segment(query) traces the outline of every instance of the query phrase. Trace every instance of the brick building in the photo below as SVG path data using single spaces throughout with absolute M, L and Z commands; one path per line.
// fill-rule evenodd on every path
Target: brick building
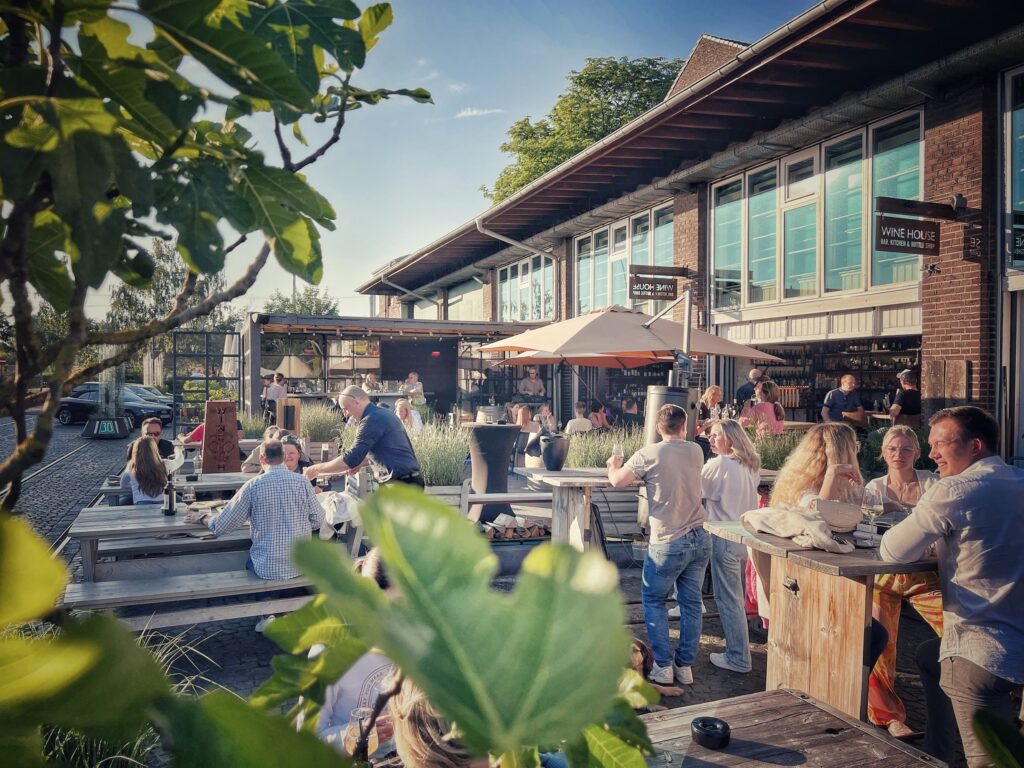
M 857 374 L 869 404 L 895 389 L 895 373 L 907 367 L 920 370 L 926 409 L 970 401 L 996 413 L 1004 425 L 1007 454 L 1024 454 L 1021 345 L 1024 317 L 1024 5 L 928 0 L 840 0 L 819 4 L 750 46 L 705 35 L 700 38 L 664 102 L 463 226 L 379 270 L 359 291 L 377 295 L 381 315 L 528 322 L 562 319 L 617 303 L 652 312 L 660 305 L 628 299 L 630 265 L 689 266 L 695 323 L 721 336 L 760 347 L 787 360 L 768 371 L 779 383 L 800 387 L 802 414 L 814 418 L 824 395 L 846 371 Z M 877 243 L 879 197 L 940 204 L 926 217 L 914 214 L 910 221 L 937 222 L 937 248 L 926 254 L 888 251 Z M 608 398 L 643 388 L 646 377 L 584 370 L 582 378 Z M 730 392 L 745 373 L 730 360 L 712 359 L 699 369 L 702 383 L 720 383 Z M 565 377 L 559 396 L 564 402 L 580 394 L 573 378 Z

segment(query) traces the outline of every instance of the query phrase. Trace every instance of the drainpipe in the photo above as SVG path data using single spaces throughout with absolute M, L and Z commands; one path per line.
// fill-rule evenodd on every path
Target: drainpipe
M 411 290 L 405 288 L 381 276 L 380 281 L 386 285 L 402 292 L 402 297 L 411 296 L 421 300 L 432 303 L 439 308 L 441 303 L 437 300 L 423 295 Z

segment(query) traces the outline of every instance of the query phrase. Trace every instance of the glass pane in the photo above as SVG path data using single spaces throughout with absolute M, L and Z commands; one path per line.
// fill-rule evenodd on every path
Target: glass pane
M 673 266 L 673 210 L 670 206 L 654 211 L 654 265 L 663 266 Z
M 742 187 L 741 181 L 736 181 L 726 186 L 716 189 L 714 195 L 714 209 L 713 286 L 714 306 L 718 308 L 739 306 L 741 297 L 740 273 L 741 269 L 741 221 Z
M 520 319 L 525 320 L 530 320 L 530 288 L 528 284 L 521 286 L 519 291 L 520 307 Z
M 748 179 L 747 230 L 748 270 L 748 303 L 754 303 L 776 300 L 777 294 L 777 218 L 777 172 L 772 168 L 753 175 Z
M 854 290 L 862 288 L 863 178 L 863 150 L 861 137 L 857 136 L 825 148 L 825 217 L 824 248 L 825 292 Z
M 786 170 L 787 188 L 787 199 L 791 200 L 811 194 L 815 192 L 814 167 L 814 161 L 812 157 L 789 165 Z
M 920 137 L 919 118 L 915 115 L 874 131 L 874 139 L 872 165 L 873 183 L 873 197 L 885 196 L 906 199 L 920 199 Z M 881 252 L 872 250 L 872 285 L 884 285 L 918 280 L 920 274 L 919 255 Z
M 613 258 L 624 254 L 627 246 L 627 229 L 626 224 L 613 229 L 612 242 L 612 250 Z
M 608 305 L 608 232 L 605 230 L 594 233 L 594 280 L 593 309 L 599 309 Z
M 554 278 L 554 265 L 552 259 L 545 259 L 543 274 L 543 313 L 542 317 L 545 319 L 553 319 L 554 315 L 553 300 Z
M 499 271 L 500 298 L 499 309 L 499 318 L 502 322 L 511 320 L 510 296 L 510 285 L 507 268 Z
M 510 320 L 520 320 L 518 297 L 518 291 L 519 269 L 518 265 L 511 265 L 509 269 L 510 297 Z
M 531 319 L 538 320 L 542 318 L 542 314 L 541 310 L 542 304 L 542 281 L 541 264 L 542 260 L 540 256 L 533 256 L 531 263 Z
M 784 219 L 784 298 L 791 298 L 816 295 L 816 264 L 817 260 L 816 245 L 816 203 L 785 211 Z
M 577 315 L 588 313 L 591 309 L 591 258 L 592 248 L 591 238 L 587 237 L 576 241 L 577 255 L 576 284 L 577 306 Z
M 1013 77 L 1010 96 L 1011 106 L 1011 145 L 1010 149 L 1011 163 L 1011 196 L 1012 230 L 1011 255 L 1013 267 L 1024 268 L 1024 74 Z
M 648 215 L 633 219 L 631 223 L 631 262 L 634 264 L 649 264 L 649 231 L 650 225 Z
M 617 259 L 611 263 L 611 272 L 612 292 L 611 303 L 614 305 L 627 306 L 627 263 L 625 259 Z

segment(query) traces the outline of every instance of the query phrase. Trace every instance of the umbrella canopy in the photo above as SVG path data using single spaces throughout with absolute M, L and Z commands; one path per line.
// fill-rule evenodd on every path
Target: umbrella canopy
M 651 316 L 619 306 L 613 306 L 604 309 L 532 330 L 479 347 L 483 351 L 529 351 L 542 350 L 552 355 L 566 357 L 582 354 L 614 355 L 623 357 L 657 359 L 681 350 L 685 330 L 682 323 L 661 319 L 644 328 Z M 698 329 L 692 329 L 690 354 L 715 355 L 757 360 L 784 361 L 779 358 L 753 348 L 724 339 Z
M 275 371 L 281 373 L 288 378 L 312 378 L 314 375 L 313 369 L 299 357 L 295 355 L 287 355 L 280 362 Z
M 623 369 L 634 368 L 661 362 L 673 362 L 675 358 L 667 356 L 660 357 L 640 357 L 617 355 L 589 354 L 558 355 L 543 351 L 528 351 L 497 362 L 493 367 L 502 366 L 523 366 L 543 364 L 556 364 L 563 363 L 582 366 Z

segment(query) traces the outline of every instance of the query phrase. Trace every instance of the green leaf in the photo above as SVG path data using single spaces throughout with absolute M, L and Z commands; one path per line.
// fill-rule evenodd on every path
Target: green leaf
M 657 691 L 634 669 L 626 669 L 619 679 L 618 695 L 633 709 L 640 709 L 658 703 L 660 697 Z
M 16 716 L 24 707 L 59 694 L 85 673 L 100 656 L 99 650 L 89 643 L 61 642 L 50 639 L 10 636 L 0 641 L 0 721 Z
M 567 758 L 571 768 L 587 768 L 590 764 L 590 756 L 586 741 L 582 734 L 576 738 L 563 744 L 563 750 Z
M 351 639 L 351 634 L 348 626 L 326 607 L 326 598 L 322 595 L 318 595 L 297 610 L 276 620 L 265 629 L 264 636 L 272 640 L 284 651 L 291 654 L 305 653 L 315 644 L 330 646 Z
M 150 652 L 142 646 L 111 617 L 94 615 L 81 622 L 68 622 L 58 641 L 60 645 L 88 646 L 96 650 L 98 658 L 73 685 L 48 698 L 20 708 L 16 715 L 19 719 L 79 730 L 86 734 L 113 741 L 131 738 L 145 726 L 152 703 L 170 694 L 167 680 Z
M 29 234 L 28 261 L 27 275 L 30 283 L 59 313 L 67 310 L 74 290 L 74 285 L 65 262 L 57 256 L 57 252 L 76 253 L 77 249 L 71 240 L 69 228 L 51 211 L 41 211 L 34 216 L 32 229 Z
M 41 732 L 37 726 L 25 727 L 17 729 L 6 727 L 0 728 L 0 755 L 4 756 L 5 764 L 22 768 L 45 768 L 48 764 L 43 757 L 43 742 Z
M 590 755 L 590 764 L 607 768 L 646 768 L 646 762 L 640 751 L 623 741 L 614 734 L 598 725 L 590 725 L 583 732 Z
M 137 288 L 150 287 L 155 271 L 155 264 L 151 256 L 143 251 L 137 251 L 133 256 L 124 251 L 121 258 L 114 265 L 111 271 L 127 284 Z
M 393 12 L 390 3 L 381 3 L 369 7 L 365 9 L 359 19 L 358 26 L 367 54 L 376 44 L 380 33 L 393 23 Z
M 639 718 L 632 707 L 624 700 L 620 698 L 615 700 L 609 713 L 604 717 L 603 727 L 627 744 L 653 755 L 654 749 L 647 734 L 646 726 Z
M 980 709 L 973 717 L 972 727 L 976 736 L 993 764 L 997 768 L 1024 768 L 1024 738 L 1011 723 L 989 712 Z
M 321 226 L 332 231 L 335 227 L 333 221 L 337 215 L 328 200 L 307 183 L 304 176 L 271 166 L 252 163 L 243 172 L 247 183 L 260 191 L 261 197 L 276 200 L 298 212 L 308 216 Z
M 297 732 L 282 718 L 248 706 L 244 701 L 225 691 L 216 691 L 198 699 L 169 699 L 162 702 L 159 709 L 170 725 L 175 764 L 192 768 L 224 768 L 228 766 L 244 766 L 248 768 L 279 768 L 283 766 L 302 766 L 306 768 L 349 766 L 352 762 L 308 732 Z
M 48 547 L 32 530 L 24 520 L 0 513 L 0 628 L 36 619 L 51 612 L 62 593 L 67 580 L 67 574 L 62 561 L 51 557 Z
M 358 635 L 393 659 L 449 720 L 457 724 L 462 742 L 476 754 L 513 752 L 525 745 L 554 744 L 574 736 L 609 710 L 619 676 L 628 659 L 629 646 L 616 568 L 596 552 L 579 553 L 565 545 L 540 545 L 525 559 L 515 591 L 508 595 L 488 588 L 498 563 L 486 540 L 452 509 L 414 489 L 388 487 L 373 495 L 361 509 L 368 536 L 379 548 L 390 579 L 399 589 L 402 597 L 388 603 L 379 590 L 354 574 L 336 548 L 305 541 L 296 548 L 294 560 L 317 585 Z
M 298 115 L 305 110 L 313 93 L 301 81 L 294 71 L 263 40 L 225 20 L 220 20 L 215 16 L 208 20 L 207 16 L 218 8 L 218 0 L 140 0 L 140 9 L 154 24 L 157 34 L 165 37 L 183 49 L 227 83 L 248 96 L 276 101 L 286 105 Z

